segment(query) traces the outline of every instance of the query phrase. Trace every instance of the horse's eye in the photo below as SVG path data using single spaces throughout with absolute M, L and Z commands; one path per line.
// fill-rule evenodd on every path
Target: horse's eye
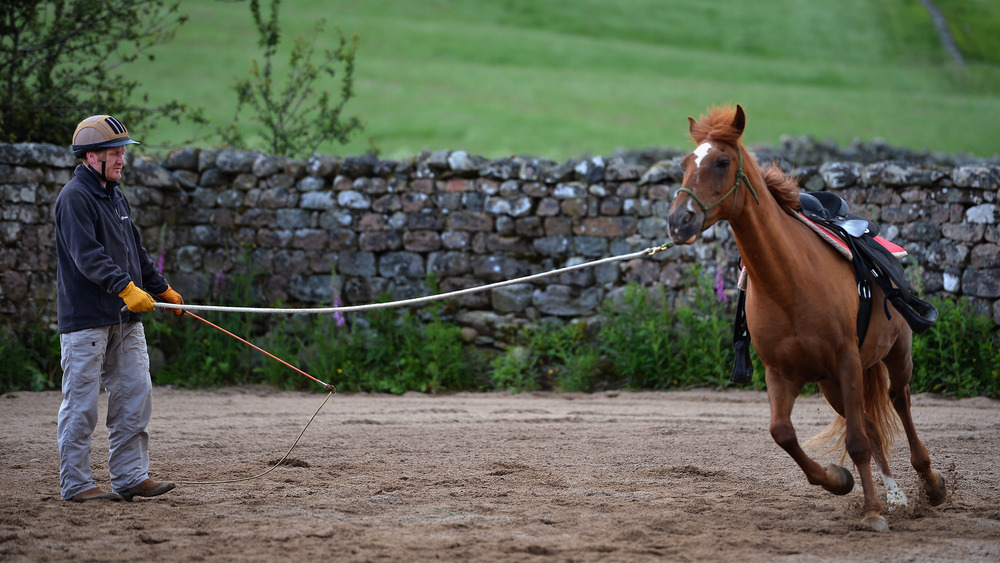
M 715 167 L 721 170 L 727 169 L 730 165 L 730 160 L 727 158 L 719 158 L 715 163 Z

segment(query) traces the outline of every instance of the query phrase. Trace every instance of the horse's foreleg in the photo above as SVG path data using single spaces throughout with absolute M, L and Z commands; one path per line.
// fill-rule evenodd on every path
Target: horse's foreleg
M 801 385 L 797 386 L 780 377 L 773 375 L 770 369 L 765 374 L 771 411 L 770 432 L 775 442 L 790 455 L 803 471 L 810 484 L 819 485 L 834 494 L 841 495 L 849 493 L 853 488 L 854 482 L 850 472 L 838 465 L 830 464 L 824 468 L 805 453 L 798 441 L 791 419 L 791 414 L 794 402 L 801 390 Z

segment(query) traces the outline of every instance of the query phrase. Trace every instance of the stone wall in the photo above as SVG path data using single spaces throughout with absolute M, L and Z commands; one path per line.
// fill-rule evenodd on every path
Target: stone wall
M 131 155 L 123 183 L 150 254 L 162 262 L 166 276 L 191 304 L 233 303 L 233 279 L 254 274 L 253 299 L 240 305 L 330 306 L 336 296 L 346 304 L 370 303 L 389 293 L 396 300 L 429 294 L 427 279 L 433 273 L 441 293 L 643 250 L 666 241 L 666 212 L 680 180 L 679 150 L 659 149 L 555 162 L 537 158 L 517 157 L 489 160 L 460 151 L 435 151 L 404 161 L 378 160 L 373 154 L 346 158 L 316 155 L 305 161 L 236 150 L 184 148 L 161 158 Z M 997 207 L 1000 167 L 996 163 L 916 154 L 878 145 L 840 148 L 792 138 L 777 148 L 753 148 L 760 160 L 776 160 L 799 177 L 803 190 L 834 190 L 850 202 L 854 209 L 879 221 L 885 236 L 909 250 L 908 267 L 921 295 L 971 295 L 977 308 L 1000 324 L 1000 224 Z M 731 293 L 738 261 L 730 230 L 723 224 L 711 229 L 697 244 L 638 259 L 617 262 L 458 298 L 451 316 L 485 345 L 500 331 L 532 322 L 590 317 L 601 302 L 631 282 L 675 291 L 690 283 L 687 266 L 698 261 L 711 279 L 719 271 Z M 4 325 L 54 321 L 56 260 L 51 210 L 57 193 L 77 164 L 65 147 L 34 144 L 0 145 L 0 310 Z

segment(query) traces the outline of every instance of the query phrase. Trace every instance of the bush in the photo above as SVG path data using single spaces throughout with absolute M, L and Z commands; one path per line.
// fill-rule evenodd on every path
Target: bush
M 0 9 L 0 27 L 3 39 L 0 43 L 0 140 L 7 142 L 41 142 L 67 146 L 78 123 L 90 115 L 112 113 L 134 131 L 151 129 L 159 118 L 166 117 L 178 122 L 186 107 L 176 101 L 157 107 L 136 106 L 133 102 L 138 84 L 121 67 L 142 57 L 149 47 L 169 41 L 187 18 L 177 14 L 179 3 L 166 5 L 160 0 L 9 0 Z
M 970 305 L 967 298 L 955 300 L 932 300 L 939 313 L 938 321 L 923 335 L 914 335 L 913 350 L 913 373 L 911 388 L 913 392 L 926 392 L 965 397 L 981 395 L 1000 399 L 1000 333 L 990 318 L 976 313 Z

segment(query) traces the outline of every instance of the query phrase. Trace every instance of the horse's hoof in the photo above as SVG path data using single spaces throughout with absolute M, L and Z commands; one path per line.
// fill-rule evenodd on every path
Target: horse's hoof
M 864 518 L 862 521 L 862 525 L 872 531 L 877 532 L 889 532 L 890 529 L 885 519 L 879 515 Z
M 923 488 L 928 497 L 929 503 L 932 506 L 937 506 L 943 503 L 946 499 L 947 493 L 945 479 L 939 473 L 932 471 L 932 474 L 937 477 L 938 482 L 937 486 L 934 486 L 926 480 L 923 481 Z
M 836 495 L 845 495 L 853 490 L 854 482 L 853 476 L 848 470 L 841 466 L 834 464 L 828 464 L 825 469 L 831 485 L 825 485 L 824 488 Z

